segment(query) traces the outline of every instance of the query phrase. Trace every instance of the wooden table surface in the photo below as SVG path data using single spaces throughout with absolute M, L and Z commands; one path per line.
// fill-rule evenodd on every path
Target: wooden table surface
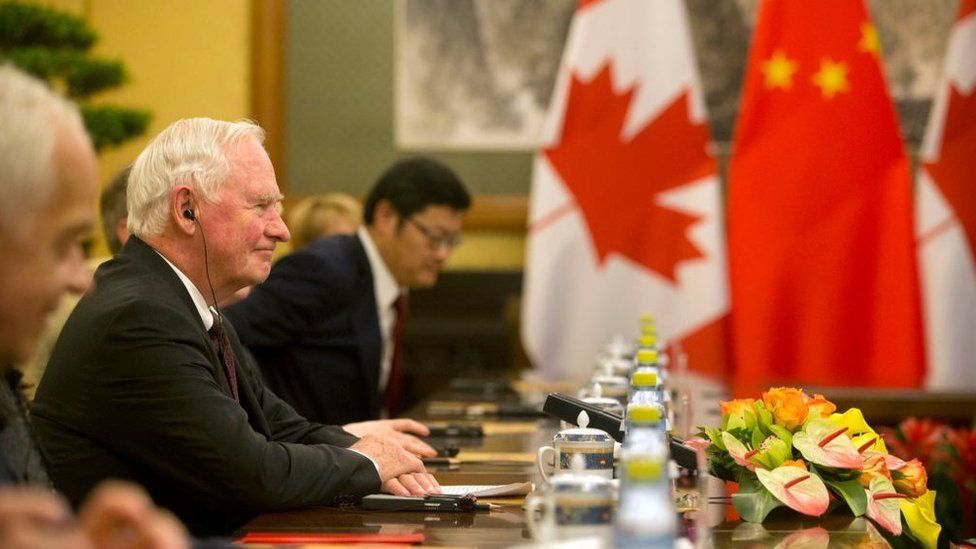
M 357 507 L 339 508 L 322 507 L 286 512 L 264 514 L 247 523 L 237 534 L 241 536 L 249 532 L 396 534 L 423 533 L 425 546 L 495 548 L 530 543 L 522 507 L 523 497 L 489 499 L 500 506 L 488 512 L 462 513 L 387 512 L 365 511 Z M 888 546 L 867 520 L 841 516 L 804 520 L 791 515 L 784 515 L 761 525 L 727 521 L 714 527 L 711 535 L 714 547 L 863 547 L 866 541 L 872 547 Z M 466 452 L 533 455 L 540 445 L 548 443 L 559 427 L 555 420 L 522 420 L 507 421 L 508 428 L 490 429 L 497 432 L 482 439 L 454 440 L 461 448 L 461 458 Z M 462 463 L 457 470 L 432 470 L 439 482 L 445 485 L 505 484 L 525 481 L 540 482 L 536 465 L 509 460 L 501 463 L 486 462 Z

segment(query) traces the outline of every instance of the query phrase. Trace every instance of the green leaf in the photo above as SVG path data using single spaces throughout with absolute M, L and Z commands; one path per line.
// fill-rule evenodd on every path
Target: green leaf
M 867 495 L 863 486 L 856 480 L 839 481 L 821 476 L 821 478 L 830 490 L 843 499 L 854 516 L 862 516 L 865 512 L 867 508 Z
M 760 429 L 752 430 L 751 437 L 751 443 L 753 448 L 759 448 L 761 444 L 762 444 L 766 437 L 764 433 Z
M 712 427 L 705 427 L 704 432 L 707 437 L 712 443 L 714 445 L 718 446 L 722 450 L 726 450 L 726 449 L 722 440 L 721 432 L 719 429 Z
M 749 427 L 743 416 L 738 416 L 733 414 L 729 414 L 725 419 L 724 430 L 749 430 Z
M 742 519 L 748 522 L 761 523 L 774 508 L 785 506 L 760 484 L 757 478 L 751 474 L 741 474 L 738 480 L 740 490 L 732 496 L 732 504 Z
M 764 405 L 760 402 L 756 402 L 756 406 L 758 422 L 758 427 L 766 432 L 770 432 L 770 426 L 774 424 L 774 419 L 772 413 L 766 409 Z
M 787 444 L 787 446 L 792 446 L 792 435 L 789 430 L 783 427 L 773 424 L 769 426 L 771 433 Z
M 724 450 L 719 448 L 714 443 L 705 448 L 709 467 L 709 473 L 717 478 L 728 481 L 735 481 L 741 468 L 736 465 L 730 455 Z

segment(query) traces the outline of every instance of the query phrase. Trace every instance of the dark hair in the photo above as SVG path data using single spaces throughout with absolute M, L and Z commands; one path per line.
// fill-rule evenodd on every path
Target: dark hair
M 371 226 L 377 203 L 381 200 L 387 200 L 401 217 L 405 219 L 431 205 L 446 206 L 457 211 L 466 211 L 470 206 L 471 198 L 457 175 L 447 166 L 430 158 L 416 157 L 396 162 L 381 175 L 367 196 L 364 206 L 364 222 Z
M 120 220 L 127 218 L 127 211 L 126 194 L 128 178 L 132 168 L 131 164 L 119 171 L 103 189 L 100 196 L 101 224 L 105 239 L 112 254 L 116 253 L 122 248 L 116 230 L 116 226 Z

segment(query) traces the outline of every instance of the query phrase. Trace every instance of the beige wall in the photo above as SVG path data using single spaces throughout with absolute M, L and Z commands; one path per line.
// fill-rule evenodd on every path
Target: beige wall
M 103 152 L 100 159 L 101 179 L 107 182 L 116 171 L 135 158 L 150 138 L 174 120 L 192 115 L 234 120 L 250 116 L 251 84 L 251 0 L 38 0 L 44 4 L 84 17 L 100 36 L 94 54 L 123 61 L 130 75 L 130 81 L 122 87 L 96 97 L 96 101 L 113 102 L 121 105 L 149 109 L 154 118 L 147 134 L 120 147 Z M 457 270 L 472 269 L 485 270 L 522 268 L 524 252 L 524 234 L 510 231 L 479 231 L 466 233 L 464 242 L 451 258 L 447 268 Z M 105 254 L 106 250 L 100 236 L 96 254 Z
M 94 100 L 151 110 L 153 118 L 149 130 L 145 135 L 118 148 L 105 151 L 100 157 L 101 179 L 106 182 L 120 168 L 133 160 L 152 136 L 177 119 L 192 116 L 204 116 L 222 119 L 236 119 L 248 117 L 250 113 L 250 44 L 250 0 L 135 0 L 48 0 L 41 3 L 71 12 L 86 19 L 100 37 L 93 51 L 97 55 L 122 61 L 130 75 L 130 81 L 122 87 L 98 96 Z

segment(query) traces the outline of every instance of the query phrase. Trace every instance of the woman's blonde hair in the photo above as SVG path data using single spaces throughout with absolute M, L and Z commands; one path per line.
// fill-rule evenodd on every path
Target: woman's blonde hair
M 308 196 L 292 208 L 287 217 L 290 231 L 292 248 L 297 249 L 320 237 L 338 233 L 349 232 L 359 227 L 362 217 L 362 204 L 354 197 L 340 192 Z

